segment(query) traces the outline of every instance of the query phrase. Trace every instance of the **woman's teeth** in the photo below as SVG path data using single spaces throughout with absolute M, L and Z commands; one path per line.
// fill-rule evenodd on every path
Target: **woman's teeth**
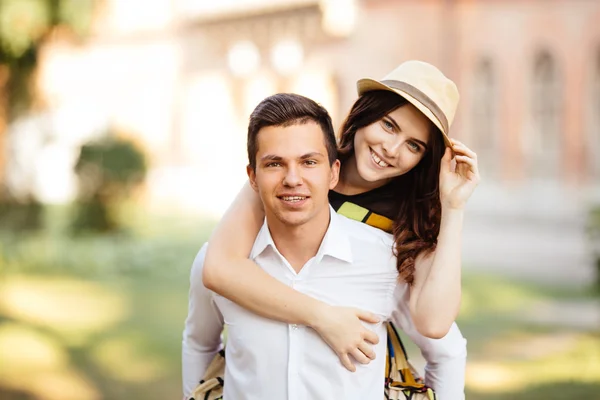
M 375 162 L 377 164 L 382 167 L 388 167 L 389 165 L 389 164 L 380 159 L 372 150 L 371 153 L 372 158 Z

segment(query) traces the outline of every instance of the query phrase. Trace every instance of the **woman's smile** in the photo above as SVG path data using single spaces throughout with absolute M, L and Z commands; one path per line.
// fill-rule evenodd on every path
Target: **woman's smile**
M 368 148 L 370 149 L 371 157 L 375 164 L 377 166 L 383 169 L 388 167 L 392 167 L 392 165 L 383 160 L 381 156 L 379 156 L 372 148 Z

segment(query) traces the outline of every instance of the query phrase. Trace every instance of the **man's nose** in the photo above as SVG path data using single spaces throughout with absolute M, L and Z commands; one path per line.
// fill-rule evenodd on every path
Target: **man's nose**
M 302 184 L 302 178 L 300 172 L 297 167 L 293 166 L 288 168 L 284 177 L 283 184 L 286 186 L 290 187 L 294 187 Z

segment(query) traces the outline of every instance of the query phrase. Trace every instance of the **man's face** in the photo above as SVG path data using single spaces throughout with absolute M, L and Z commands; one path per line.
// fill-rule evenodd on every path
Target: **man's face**
M 248 173 L 252 187 L 257 191 L 264 205 L 267 218 L 275 217 L 285 225 L 296 227 L 304 224 L 319 215 L 328 214 L 328 192 L 338 183 L 339 169 L 339 160 L 330 167 L 321 127 L 313 121 L 302 124 L 280 127 L 274 126 L 262 128 L 257 136 L 256 172 L 248 166 Z

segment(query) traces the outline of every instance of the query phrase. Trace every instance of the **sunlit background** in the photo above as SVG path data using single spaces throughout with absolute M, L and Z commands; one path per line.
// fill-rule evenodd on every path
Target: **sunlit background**
M 189 268 L 197 251 L 246 178 L 246 128 L 249 114 L 262 98 L 277 92 L 295 92 L 309 96 L 327 107 L 338 127 L 356 97 L 355 82 L 362 77 L 381 78 L 404 60 L 419 59 L 435 64 L 458 85 L 462 98 L 451 133 L 478 152 L 483 180 L 469 203 L 464 238 L 464 295 L 459 324 L 468 342 L 467 399 L 600 399 L 600 0 L 0 0 L 0 399 L 72 400 L 181 399 L 180 354 L 181 333 L 186 312 Z M 409 346 L 412 359 L 422 368 L 424 361 L 414 346 Z

